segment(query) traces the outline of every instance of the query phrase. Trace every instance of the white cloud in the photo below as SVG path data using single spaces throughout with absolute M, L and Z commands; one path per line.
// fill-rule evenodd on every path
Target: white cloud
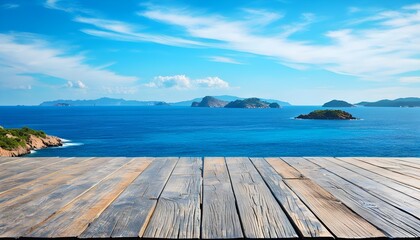
M 72 82 L 73 81 L 68 81 L 66 85 L 66 87 L 70 88 L 85 89 L 88 87 L 81 81 L 79 79 L 78 81 Z
M 20 7 L 20 6 L 19 4 L 7 3 L 0 6 L 4 9 L 14 9 Z
M 227 63 L 236 64 L 242 64 L 242 63 L 235 60 L 231 58 L 222 56 L 211 56 L 207 58 L 210 59 L 208 60 L 215 62 Z
M 331 40 L 329 43 L 315 44 L 311 41 L 301 41 L 291 40 L 287 37 L 300 28 L 286 30 L 276 35 L 261 34 L 264 30 L 264 24 L 259 27 L 254 26 L 250 27 L 247 21 L 232 20 L 218 15 L 212 15 L 196 14 L 192 11 L 152 6 L 138 15 L 169 25 L 183 28 L 189 38 L 200 39 L 210 47 L 233 50 L 276 58 L 282 62 L 317 66 L 336 73 L 357 76 L 364 79 L 375 80 L 392 79 L 394 75 L 420 70 L 420 61 L 418 57 L 420 53 L 420 15 L 416 5 L 407 8 L 403 8 L 398 11 L 382 11 L 366 20 L 373 22 L 373 26 L 361 28 L 337 29 L 328 32 L 324 35 Z M 314 15 L 306 15 L 306 21 L 310 22 L 314 20 Z
M 229 83 L 223 80 L 218 77 L 208 77 L 204 79 L 199 79 L 195 81 L 199 87 L 210 88 L 229 88 Z
M 420 83 L 420 76 L 411 76 L 407 77 L 401 77 L 400 80 L 399 78 L 400 82 L 405 83 Z
M 176 88 L 178 89 L 191 88 L 192 86 L 191 80 L 186 76 L 184 75 L 177 75 L 173 76 L 159 76 L 155 77 L 153 81 L 149 83 L 148 82 L 145 86 L 149 87 L 162 88 Z
M 145 86 L 155 88 L 169 88 L 182 89 L 205 88 L 229 88 L 229 83 L 223 80 L 218 77 L 207 77 L 203 79 L 191 79 L 185 75 L 176 75 L 172 76 L 158 76 L 154 78 L 150 83 L 145 84 Z
M 62 85 L 63 81 L 67 82 L 67 87 L 74 87 L 83 89 L 88 87 L 98 89 L 107 86 L 133 86 L 138 79 L 133 77 L 119 75 L 111 71 L 103 69 L 98 69 L 85 63 L 85 58 L 81 55 L 72 55 L 62 49 L 51 46 L 54 45 L 42 39 L 38 36 L 26 34 L 0 34 L 0 71 L 1 75 L 0 84 L 1 88 L 22 88 L 22 86 L 32 86 L 40 82 L 36 75 L 42 75 L 50 77 L 58 78 L 56 86 Z

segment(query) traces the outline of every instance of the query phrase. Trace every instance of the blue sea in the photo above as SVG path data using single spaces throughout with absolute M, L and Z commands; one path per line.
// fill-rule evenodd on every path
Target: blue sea
M 69 157 L 74 156 L 241 156 L 369 156 L 420 157 L 420 108 L 373 108 L 361 107 L 344 109 L 361 120 L 344 121 L 314 120 L 294 120 L 297 115 L 323 108 L 310 106 L 293 106 L 280 109 L 234 109 L 212 108 L 168 107 L 23 107 L 0 107 L 0 125 L 9 128 L 26 126 L 36 129 L 44 130 L 47 134 L 58 136 L 66 140 L 64 146 L 36 151 L 28 156 L 38 157 L 51 156 Z

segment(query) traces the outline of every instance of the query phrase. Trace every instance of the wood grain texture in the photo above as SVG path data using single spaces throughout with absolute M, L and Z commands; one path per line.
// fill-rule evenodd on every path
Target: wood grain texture
M 277 200 L 280 203 L 287 214 L 299 231 L 301 236 L 308 238 L 334 238 L 327 229 L 310 210 L 298 197 L 283 181 L 282 177 L 276 172 L 277 169 L 284 173 L 284 164 L 288 163 L 270 165 L 264 158 L 251 158 L 251 160 L 259 172 Z M 296 176 L 301 177 L 301 173 L 296 174 L 297 170 L 293 169 L 292 173 Z M 275 164 L 283 160 L 270 158 Z M 288 179 L 297 179 L 292 177 Z M 290 176 L 287 173 L 286 176 Z
M 129 159 L 123 158 L 115 158 L 108 161 L 106 165 L 99 165 L 78 177 L 69 181 L 64 184 L 59 186 L 47 194 L 43 194 L 37 197 L 30 196 L 31 197 L 30 201 L 26 202 L 19 201 L 1 205 L 0 212 L 2 212 L 3 216 L 0 220 L 0 237 L 5 237 L 22 236 L 32 227 L 38 224 L 48 218 L 52 214 L 97 184 L 103 179 L 127 163 Z M 6 223 L 14 222 L 14 227 Z
M 404 212 L 385 202 L 381 199 L 373 196 L 364 190 L 349 182 L 337 175 L 307 160 L 301 160 L 301 164 L 305 164 L 308 168 L 302 172 L 314 181 L 355 212 L 384 232 L 388 237 L 395 238 L 411 238 L 419 236 L 420 222 L 414 217 Z
M 352 239 L 384 237 L 384 234 L 364 219 L 355 213 L 330 193 L 315 183 L 310 179 L 304 180 L 298 180 L 290 179 L 285 181 L 287 184 L 311 210 L 325 225 L 335 237 Z M 308 178 L 307 173 L 312 167 L 306 163 L 309 162 L 302 158 L 297 158 L 289 157 L 285 158 L 281 158 L 290 165 L 298 170 Z M 321 178 L 322 174 L 317 176 Z
M 359 174 L 369 178 L 381 184 L 385 185 L 398 191 L 402 193 L 417 199 L 420 200 L 420 190 L 411 186 L 409 186 L 396 180 L 376 173 L 368 170 L 376 167 L 369 164 L 359 160 L 352 158 L 327 158 L 326 160 L 332 161 L 341 166 L 351 169 Z
M 50 158 L 26 158 L 18 161 L 14 161 L 6 163 L 1 165 L 0 172 L 0 180 L 3 180 L 7 178 L 18 174 L 45 166 L 53 164 L 60 161 L 62 161 L 65 159 L 61 158 L 52 157 Z
M 383 176 L 389 178 L 393 179 L 397 181 L 416 188 L 420 190 L 420 180 L 403 174 L 398 173 L 370 164 L 369 165 L 366 161 L 362 161 L 364 162 L 363 168 L 370 171 Z M 354 158 L 362 162 L 361 158 Z
M 77 158 L 63 158 L 62 161 L 55 162 L 51 164 L 34 169 L 18 174 L 12 176 L 7 178 L 0 181 L 0 193 L 8 190 L 36 179 L 62 169 L 68 166 L 79 163 L 83 159 Z
M 56 212 L 43 222 L 32 227 L 28 233 L 24 235 L 25 237 L 48 238 L 54 238 L 75 237 L 79 236 L 94 219 L 113 201 L 122 193 L 126 188 L 150 163 L 153 160 L 149 158 L 135 158 L 121 168 L 114 172 L 88 191 Z
M 21 159 L 17 157 L 0 157 L 0 165 L 4 164 L 5 163 L 15 161 Z
M 231 179 L 235 196 L 237 200 L 237 204 L 243 228 L 243 231 L 246 238 L 297 238 L 298 236 L 286 215 L 273 196 L 260 175 L 248 158 L 226 158 L 228 169 Z
M 265 158 L 265 159 L 276 171 L 283 179 L 297 179 L 305 177 L 298 171 L 279 158 Z
M 401 161 L 405 164 L 409 164 L 406 166 L 414 167 L 418 169 L 420 169 L 420 158 L 414 158 L 406 157 L 404 158 L 392 158 L 395 159 L 397 161 Z
M 96 218 L 78 238 L 127 238 L 135 238 L 143 235 L 144 230 L 148 223 L 151 215 L 154 211 L 157 200 L 163 189 L 179 158 L 155 158 L 145 171 L 129 185 L 122 194 L 105 209 L 98 218 Z
M 397 173 L 408 176 L 418 179 L 420 179 L 420 168 L 415 164 L 409 163 L 401 160 L 397 161 L 396 159 L 390 158 L 371 158 L 368 160 L 365 158 L 358 157 L 357 159 L 368 163 Z
M 201 193 L 202 179 L 201 175 L 202 167 L 202 158 L 192 158 L 184 157 L 180 159 L 168 181 L 158 201 L 156 208 L 150 221 L 144 233 L 143 237 L 148 238 L 165 238 L 196 239 L 200 238 L 201 210 L 200 206 L 201 202 Z
M 25 183 L 13 188 L 11 188 L 0 193 L 0 209 L 5 206 L 15 203 L 23 204 L 30 201 L 36 197 L 43 196 L 54 190 L 54 189 L 72 179 L 84 174 L 84 173 L 89 171 L 89 169 L 101 163 L 106 164 L 109 159 L 93 158 L 79 158 L 80 162 L 77 164 L 66 167 L 59 171 L 46 175 Z
M 239 238 L 243 238 L 240 220 L 235 203 L 235 198 L 233 192 L 231 183 L 224 158 L 223 157 L 215 158 L 206 157 L 204 160 L 203 183 L 203 198 L 202 237 L 204 239 L 216 239 Z
M 382 184 L 372 180 L 359 174 L 357 171 L 353 171 L 350 169 L 345 168 L 331 161 L 329 161 L 324 158 L 307 158 L 307 159 L 320 166 L 330 171 L 363 189 L 371 194 L 400 209 L 420 219 L 420 201 L 414 198 Z

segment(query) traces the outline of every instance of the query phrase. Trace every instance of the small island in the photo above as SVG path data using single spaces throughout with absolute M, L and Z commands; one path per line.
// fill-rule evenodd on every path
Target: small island
M 24 127 L 20 129 L 6 129 L 0 126 L 0 157 L 14 157 L 29 154 L 31 150 L 35 150 L 50 147 L 58 146 L 62 146 L 62 140 L 57 137 L 46 135 L 45 132 Z
M 308 114 L 302 114 L 295 118 L 298 119 L 306 119 L 325 120 L 352 120 L 357 119 L 350 114 L 350 113 L 340 110 L 315 110 Z
M 258 98 L 248 98 L 246 99 L 240 100 L 236 100 L 229 103 L 224 107 L 226 108 L 280 108 L 280 105 L 277 103 L 269 103 Z
M 217 108 L 221 108 L 225 107 L 228 103 L 228 102 L 220 100 L 214 97 L 210 96 L 206 96 L 199 102 L 193 102 L 191 105 L 191 107 L 204 107 Z
M 332 107 L 336 108 L 349 107 L 355 107 L 354 105 L 342 100 L 334 100 L 330 101 L 322 105 L 322 107 Z

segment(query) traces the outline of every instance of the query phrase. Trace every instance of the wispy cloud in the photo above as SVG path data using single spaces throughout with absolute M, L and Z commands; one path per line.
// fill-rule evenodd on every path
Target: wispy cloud
M 66 82 L 68 87 L 83 89 L 99 89 L 103 87 L 128 86 L 134 85 L 138 77 L 123 76 L 108 70 L 103 69 L 99 69 L 85 63 L 85 57 L 81 55 L 74 55 L 62 49 L 53 46 L 53 44 L 43 39 L 39 36 L 27 34 L 0 34 L 0 72 L 2 77 L 0 80 L 1 87 L 7 88 L 30 89 L 32 85 L 39 83 L 37 75 L 49 76 L 58 79 L 55 85 L 59 86 Z
M 6 3 L 1 5 L 0 6 L 1 8 L 6 9 L 14 9 L 20 7 L 20 6 L 19 4 L 11 3 Z
M 145 33 L 138 31 L 134 25 L 120 21 L 106 19 L 83 17 L 76 17 L 73 21 L 87 24 L 96 27 L 97 29 L 88 28 L 86 29 L 82 29 L 81 31 L 87 34 L 99 37 L 106 38 L 114 40 L 122 41 L 139 42 L 151 42 L 168 45 L 177 46 L 199 46 L 204 44 L 197 41 L 174 37 L 165 35 L 157 34 L 151 34 Z
M 378 13 L 369 20 L 375 23 L 369 28 L 362 28 L 334 29 L 324 34 L 330 40 L 328 44 L 315 44 L 310 41 L 298 41 L 287 38 L 288 33 L 282 37 L 281 32 L 277 35 L 261 34 L 262 30 L 254 27 L 250 28 L 246 21 L 233 20 L 219 15 L 203 14 L 198 15 L 191 11 L 153 6 L 139 13 L 140 16 L 165 24 L 183 28 L 187 34 L 183 37 L 197 38 L 203 41 L 220 41 L 217 46 L 209 44 L 209 46 L 261 55 L 276 58 L 283 62 L 289 63 L 313 65 L 336 73 L 357 76 L 364 79 L 375 80 L 389 79 L 398 74 L 419 70 L 420 64 L 418 57 L 420 53 L 420 31 L 420 15 L 417 5 L 402 8 L 397 11 L 384 11 Z
M 172 76 L 157 76 L 150 82 L 144 85 L 147 87 L 156 88 L 168 88 L 183 89 L 206 88 L 229 88 L 229 83 L 225 81 L 218 77 L 208 77 L 201 79 L 191 79 L 185 75 L 176 75 Z
M 398 80 L 400 80 L 400 82 L 405 83 L 420 83 L 420 76 L 410 76 L 406 77 L 402 77 Z
M 61 0 L 46 0 L 44 3 L 44 7 L 48 8 L 49 9 L 64 11 L 70 13 L 78 13 L 89 14 L 93 14 L 93 12 L 92 10 L 83 8 L 75 3 L 75 1 Z
M 219 56 L 209 56 L 211 57 L 207 57 L 210 61 L 217 62 L 225 63 L 236 64 L 243 64 L 240 62 L 236 61 L 236 60 L 229 57 Z

